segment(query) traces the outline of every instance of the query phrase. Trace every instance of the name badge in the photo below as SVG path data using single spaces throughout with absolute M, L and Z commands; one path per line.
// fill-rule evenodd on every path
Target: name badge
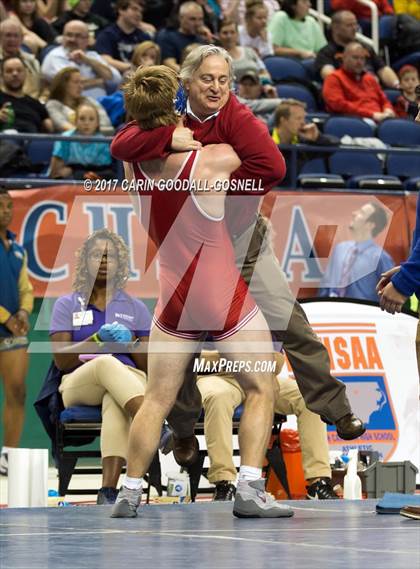
M 92 310 L 89 310 L 85 311 L 77 312 L 73 313 L 73 326 L 79 327 L 82 326 L 89 325 L 93 324 L 93 312 Z

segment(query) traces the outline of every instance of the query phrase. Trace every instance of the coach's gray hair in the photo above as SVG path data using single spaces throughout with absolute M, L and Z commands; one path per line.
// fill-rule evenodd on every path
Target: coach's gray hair
M 179 76 L 184 84 L 186 80 L 191 80 L 193 75 L 201 65 L 205 58 L 213 55 L 222 57 L 228 63 L 230 87 L 233 87 L 234 77 L 232 62 L 232 59 L 228 52 L 223 48 L 212 44 L 208 45 L 201 45 L 192 50 L 185 59 L 182 65 Z

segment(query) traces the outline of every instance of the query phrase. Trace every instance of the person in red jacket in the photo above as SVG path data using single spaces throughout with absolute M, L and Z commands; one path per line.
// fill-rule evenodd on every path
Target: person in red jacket
M 194 150 L 205 144 L 226 143 L 232 145 L 242 164 L 231 176 L 231 180 L 249 179 L 258 181 L 257 187 L 262 187 L 263 191 L 246 192 L 242 195 L 237 192 L 226 200 L 226 219 L 234 247 L 237 263 L 253 297 L 262 311 L 276 340 L 282 342 L 302 394 L 308 408 L 336 426 L 338 435 L 347 440 L 359 437 L 364 431 L 363 423 L 353 414 L 345 390 L 345 385 L 331 375 L 329 357 L 326 349 L 311 329 L 304 311 L 292 295 L 283 272 L 270 244 L 267 220 L 258 211 L 261 196 L 282 180 L 285 174 L 285 163 L 280 151 L 271 138 L 267 127 L 255 117 L 247 107 L 241 104 L 231 92 L 233 77 L 231 58 L 223 48 L 206 45 L 195 48 L 186 58 L 181 69 L 180 76 L 187 93 L 186 127 L 164 126 L 143 133 L 135 121 L 126 125 L 114 138 L 110 151 L 116 159 L 133 163 L 165 157 L 169 152 Z M 193 374 L 184 384 L 196 389 Z
M 365 71 L 365 66 L 367 54 L 365 48 L 361 43 L 353 41 L 344 48 L 342 66 L 326 77 L 323 87 L 323 97 L 328 111 L 333 113 L 372 118 L 376 122 L 380 122 L 387 118 L 394 117 L 395 113 L 392 106 L 374 76 Z
M 344 10 L 348 10 L 354 13 L 358 19 L 371 19 L 371 12 L 370 8 L 361 3 L 357 0 L 331 0 L 331 5 L 332 11 Z M 391 4 L 386 0 L 371 0 L 377 5 L 378 11 L 378 17 L 388 14 L 394 14 L 394 10 Z

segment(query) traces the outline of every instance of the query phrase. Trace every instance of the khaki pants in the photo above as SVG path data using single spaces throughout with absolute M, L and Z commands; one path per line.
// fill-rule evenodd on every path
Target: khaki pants
M 197 384 L 202 396 L 205 413 L 205 435 L 210 463 L 208 474 L 209 481 L 213 483 L 223 480 L 236 481 L 237 473 L 233 461 L 232 424 L 232 418 L 235 408 L 245 400 L 245 394 L 236 380 L 231 376 L 216 376 L 205 375 L 198 377 Z M 277 378 L 280 389 L 276 391 L 275 412 L 283 414 L 295 414 L 297 418 L 304 474 L 306 479 L 321 477 L 331 477 L 326 429 L 326 425 L 321 420 L 319 416 L 308 410 L 295 381 L 291 379 Z
M 237 264 L 255 301 L 262 311 L 275 338 L 282 343 L 307 407 L 313 412 L 326 417 L 334 422 L 352 411 L 345 391 L 345 384 L 331 375 L 329 355 L 325 347 L 313 331 L 302 308 L 292 295 L 283 272 L 272 248 L 266 220 L 260 216 L 255 227 L 251 227 L 233 241 Z
M 72 372 L 63 376 L 59 390 L 62 395 L 63 403 L 66 408 L 76 405 L 102 405 L 101 452 L 102 458 L 113 456 L 127 458 L 128 436 L 131 420 L 129 415 L 124 409 L 125 404 L 135 397 L 144 395 L 146 384 L 146 376 L 144 372 L 124 364 L 111 355 L 102 355 L 84 364 Z

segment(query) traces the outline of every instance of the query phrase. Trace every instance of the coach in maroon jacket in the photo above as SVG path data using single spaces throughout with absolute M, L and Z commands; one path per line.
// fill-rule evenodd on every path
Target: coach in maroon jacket
M 170 152 L 197 149 L 203 144 L 229 143 L 242 161 L 240 168 L 231 177 L 235 179 L 252 179 L 256 181 L 251 192 L 234 192 L 226 201 L 226 218 L 231 234 L 238 265 L 244 278 L 249 284 L 252 295 L 263 312 L 276 340 L 282 342 L 297 381 L 308 408 L 336 425 L 338 436 L 348 440 L 356 438 L 365 431 L 361 421 L 353 415 L 345 391 L 345 385 L 331 375 L 328 353 L 312 330 L 300 305 L 293 299 L 284 275 L 269 243 L 266 220 L 258 213 L 260 197 L 281 181 L 285 173 L 284 159 L 271 138 L 265 125 L 231 93 L 233 75 L 230 56 L 224 49 L 213 46 L 199 46 L 188 55 L 183 64 L 180 75 L 188 96 L 185 127 L 163 127 L 150 131 L 141 131 L 135 122 L 128 123 L 115 137 L 110 150 L 114 157 L 127 162 L 136 162 L 162 158 Z M 193 448 L 193 424 L 184 422 L 184 433 L 176 433 L 184 439 L 185 447 Z M 198 400 L 192 396 L 193 383 L 186 380 L 185 385 L 189 385 L 190 400 Z

